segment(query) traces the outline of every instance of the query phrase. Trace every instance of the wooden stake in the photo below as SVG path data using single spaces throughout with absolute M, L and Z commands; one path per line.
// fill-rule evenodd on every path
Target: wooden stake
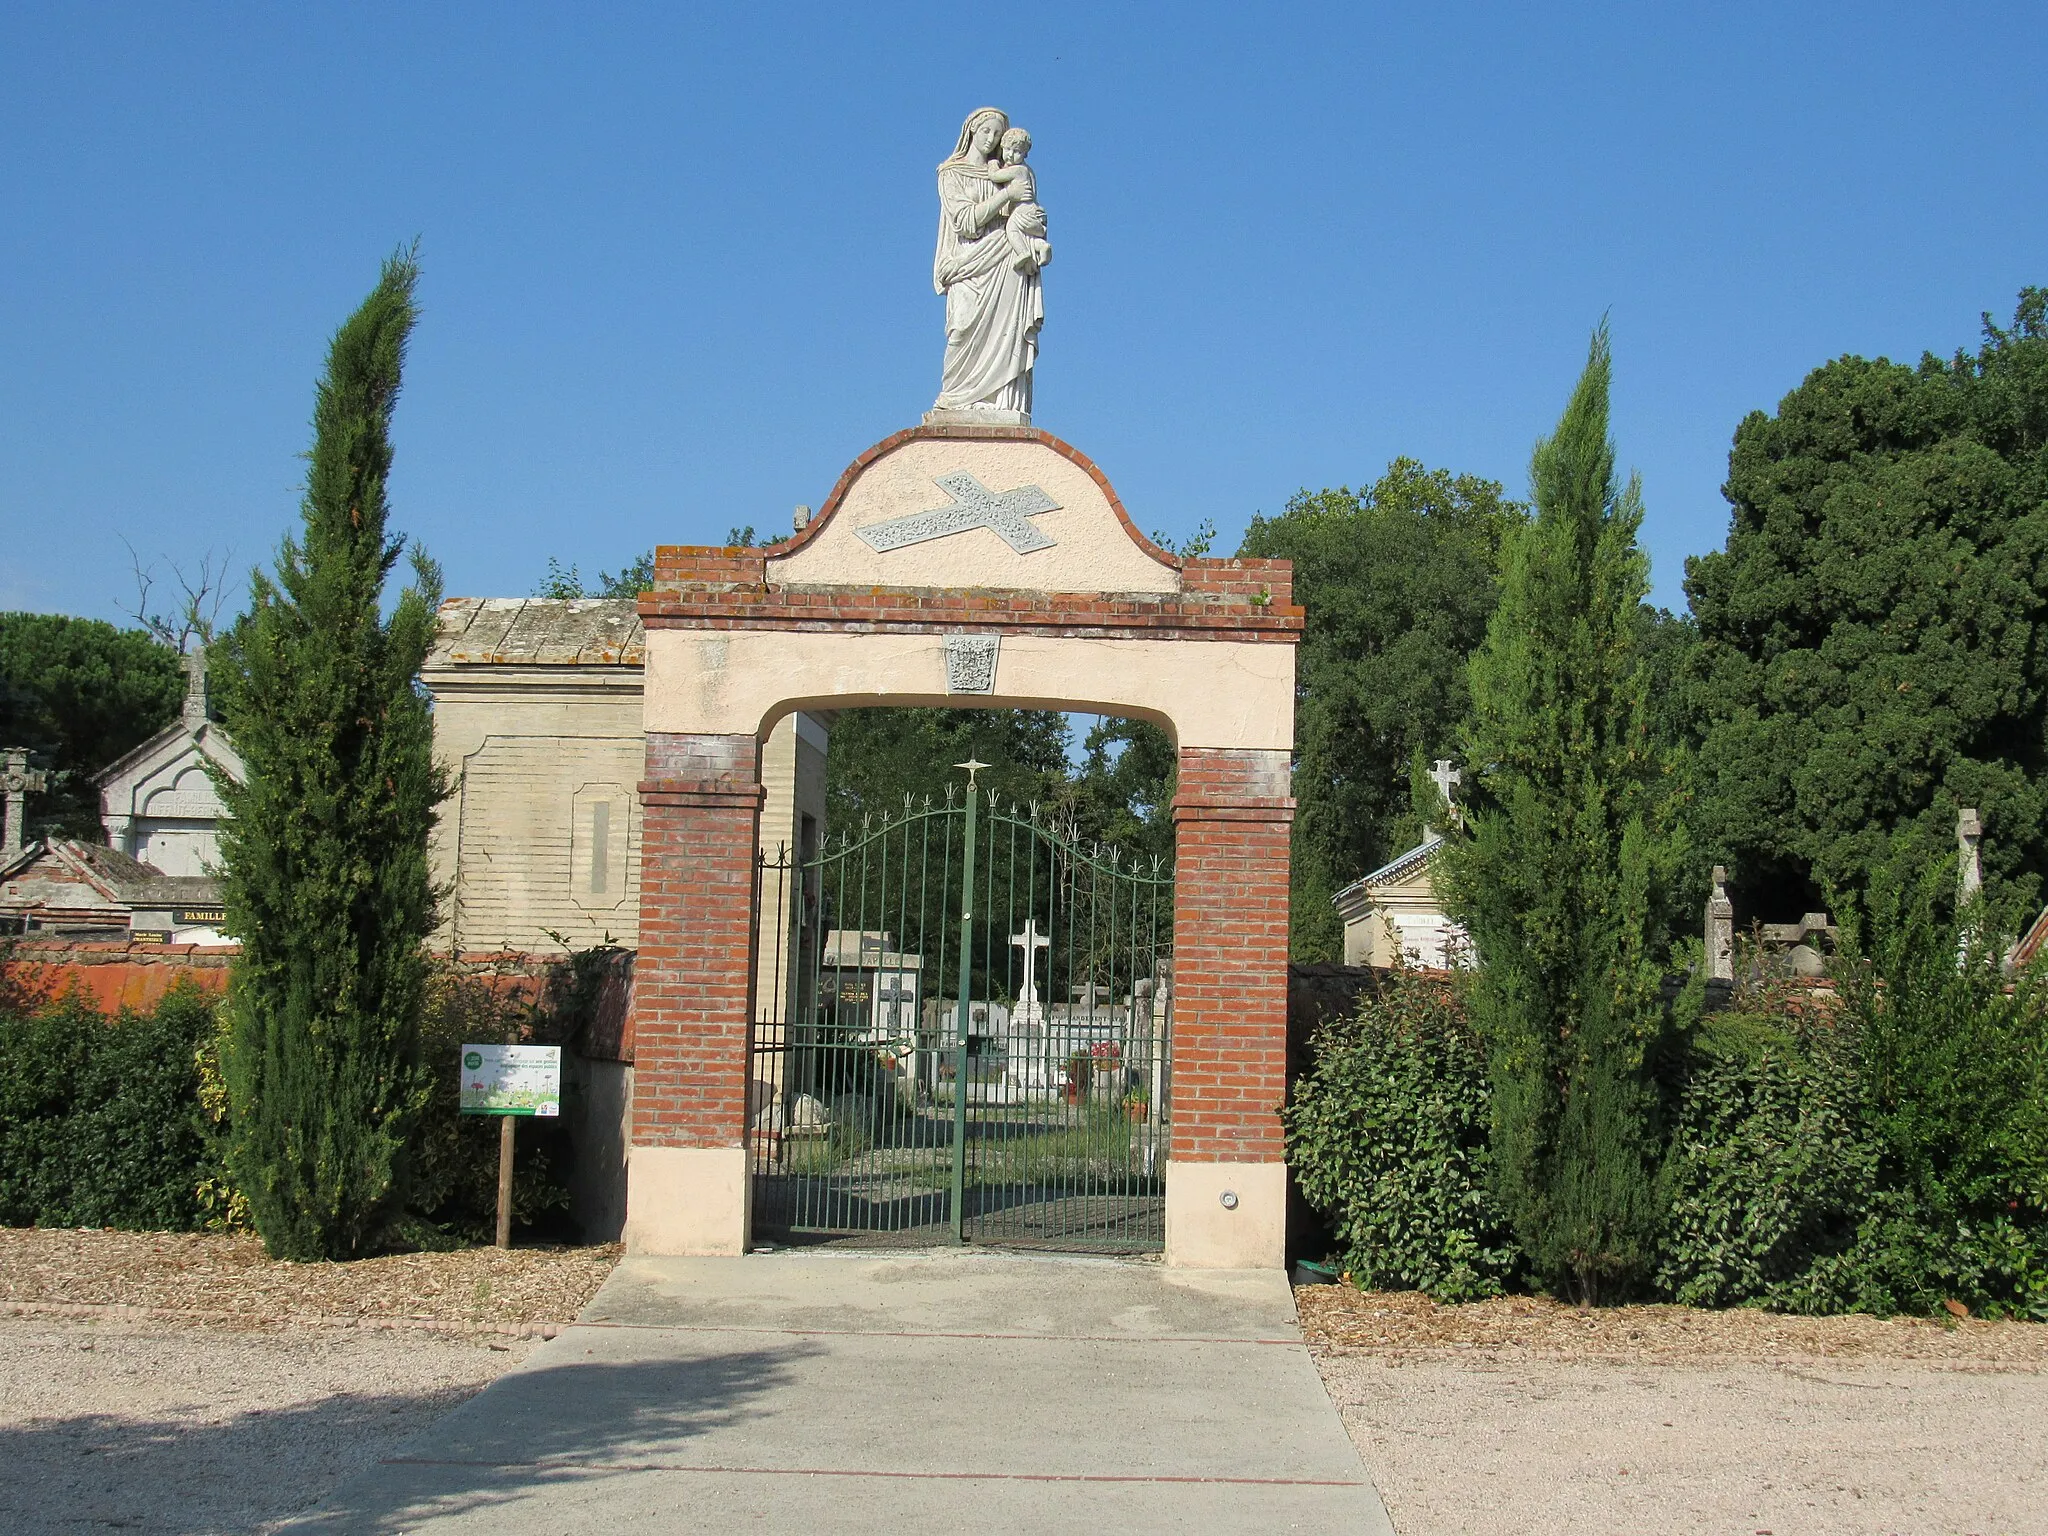
M 496 1233 L 496 1246 L 502 1249 L 510 1249 L 516 1116 L 500 1115 L 501 1126 Z

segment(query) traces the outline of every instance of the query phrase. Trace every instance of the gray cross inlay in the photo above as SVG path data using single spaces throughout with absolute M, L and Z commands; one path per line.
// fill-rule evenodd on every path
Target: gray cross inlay
M 1060 505 L 1035 484 L 1000 493 L 990 491 L 970 472 L 957 472 L 935 477 L 935 483 L 954 498 L 953 503 L 940 509 L 897 517 L 857 528 L 856 534 L 880 553 L 975 528 L 986 528 L 996 533 L 1017 553 L 1027 553 L 1054 546 L 1058 541 L 1027 521 L 1027 517 L 1058 509 Z

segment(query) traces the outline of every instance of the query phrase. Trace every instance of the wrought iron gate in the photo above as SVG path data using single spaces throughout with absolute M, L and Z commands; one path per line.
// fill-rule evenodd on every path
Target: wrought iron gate
M 971 783 L 968 788 L 864 825 L 811 858 L 785 850 L 760 866 L 750 1108 L 755 1233 L 780 1240 L 842 1236 L 914 1244 L 952 1240 L 1130 1253 L 1161 1247 L 1169 1093 L 1171 866 L 1083 844 L 1037 809 L 1003 808 Z

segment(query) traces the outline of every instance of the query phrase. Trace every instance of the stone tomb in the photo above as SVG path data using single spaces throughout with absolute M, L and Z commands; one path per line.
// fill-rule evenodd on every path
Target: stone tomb
M 630 1251 L 648 1254 L 739 1254 L 749 1243 L 749 1034 L 754 956 L 755 852 L 760 843 L 764 746 L 790 714 L 873 704 L 1045 708 L 1130 715 L 1162 726 L 1177 744 L 1172 1137 L 1165 1177 L 1167 1262 L 1191 1267 L 1277 1267 L 1284 1259 L 1286 1184 L 1279 1110 L 1283 1103 L 1294 650 L 1302 626 L 1287 562 L 1175 558 L 1139 534 L 1104 475 L 1075 448 L 1032 428 L 933 424 L 895 434 L 859 456 L 800 534 L 768 549 L 659 548 L 654 589 L 639 601 L 646 636 L 634 1090 L 626 1236 Z

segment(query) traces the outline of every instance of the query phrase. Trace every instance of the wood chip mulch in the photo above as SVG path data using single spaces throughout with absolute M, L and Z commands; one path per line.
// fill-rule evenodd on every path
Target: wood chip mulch
M 1796 1317 L 1745 1309 L 1714 1311 L 1666 1305 L 1581 1309 L 1541 1297 L 1512 1297 L 1461 1305 L 1441 1305 L 1418 1293 L 1365 1293 L 1345 1284 L 1301 1287 L 1294 1292 L 1305 1336 L 1312 1347 L 1333 1354 L 1369 1355 L 1393 1361 L 1457 1359 L 1501 1364 L 1528 1361 L 1593 1361 L 1617 1363 L 1730 1364 L 1854 1358 L 1940 1362 L 1953 1367 L 2008 1370 L 2048 1368 L 2048 1326 L 2024 1322 L 1855 1316 Z
M 347 1262 L 299 1264 L 269 1259 L 254 1236 L 0 1228 L 0 1313 L 156 1317 L 243 1326 L 316 1323 L 361 1326 L 419 1326 L 438 1330 L 552 1335 L 554 1325 L 571 1321 L 603 1282 L 620 1255 L 620 1246 L 496 1248 L 393 1255 Z

